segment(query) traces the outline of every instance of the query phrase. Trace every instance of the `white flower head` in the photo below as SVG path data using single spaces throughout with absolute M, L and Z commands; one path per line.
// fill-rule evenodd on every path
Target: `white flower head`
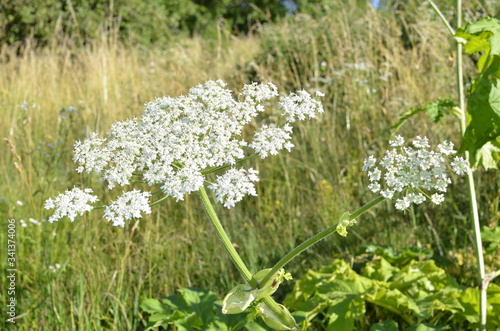
M 324 112 L 322 104 L 317 100 L 312 98 L 310 94 L 306 90 L 301 90 L 296 93 L 292 93 L 281 101 L 278 107 L 283 110 L 282 115 L 287 116 L 287 122 L 294 122 L 297 120 L 306 120 L 306 118 L 315 118 L 317 113 L 322 113 Z
M 292 127 L 288 123 L 282 128 L 275 128 L 264 125 L 259 131 L 255 133 L 253 140 L 250 146 L 252 148 L 263 158 L 267 157 L 269 154 L 273 155 L 277 155 L 281 149 L 286 148 L 289 152 L 294 145 L 290 142 L 291 138 Z
M 113 223 L 113 226 L 125 226 L 125 220 L 130 220 L 134 218 L 142 218 L 141 212 L 148 214 L 151 213 L 151 209 L 149 205 L 149 197 L 151 196 L 150 192 L 142 192 L 138 190 L 131 190 L 133 191 L 126 192 L 115 200 L 111 205 L 107 206 L 104 212 L 104 217 L 109 221 Z
M 52 223 L 63 217 L 67 216 L 72 222 L 78 213 L 81 216 L 84 212 L 92 210 L 94 208 L 88 203 L 95 203 L 99 199 L 90 193 L 94 192 L 89 188 L 82 190 L 78 188 L 73 188 L 72 190 L 68 190 L 64 193 L 60 194 L 53 199 L 48 199 L 45 203 L 45 209 L 55 209 L 54 214 L 47 220 Z
M 251 168 L 247 170 L 243 169 L 237 169 L 231 168 L 223 176 L 218 176 L 215 182 L 208 187 L 216 193 L 216 201 L 223 203 L 226 208 L 230 208 L 234 207 L 236 202 L 242 200 L 245 195 L 250 195 L 257 196 L 255 186 L 252 182 L 258 181 L 258 171 L 254 170 Z
M 318 99 L 319 93 L 313 98 L 307 91 L 300 91 L 281 97 L 276 86 L 271 83 L 264 84 L 254 83 L 244 86 L 240 94 L 236 95 L 220 80 L 203 83 L 192 88 L 184 96 L 159 98 L 146 104 L 144 112 L 141 117 L 114 123 L 105 135 L 92 134 L 82 142 L 77 142 L 74 147 L 74 157 L 78 172 L 97 173 L 108 183 L 108 189 L 128 185 L 138 180 L 150 186 L 160 187 L 165 196 L 181 200 L 188 194 L 198 191 L 204 184 L 207 174 L 231 167 L 248 157 L 249 150 L 255 151 L 262 158 L 279 153 L 283 149 L 290 151 L 294 146 L 291 142 L 292 127 L 291 122 L 313 118 L 324 110 Z M 231 207 L 245 195 L 256 193 L 252 182 L 258 180 L 257 173 L 250 169 L 238 171 L 231 169 L 219 176 L 212 187 L 217 190 L 216 194 L 226 207 Z M 150 212 L 147 201 L 149 196 L 134 190 L 123 195 L 106 208 L 104 217 L 116 225 L 123 226 L 125 221 L 138 216 L 142 212 Z M 248 134 L 247 124 L 260 122 L 255 119 L 275 103 L 284 118 L 277 123 L 270 123 L 254 130 L 254 134 Z M 50 222 L 66 215 L 73 220 L 75 213 L 90 209 L 88 197 L 79 199 L 83 202 L 72 212 L 69 204 L 59 206 Z M 241 176 L 240 186 L 234 181 L 237 176 Z M 56 202 L 49 199 L 48 206 L 56 206 Z M 227 183 L 233 183 L 232 189 L 228 188 Z M 78 198 L 65 196 L 65 200 Z M 245 137 L 252 137 L 250 142 Z
M 403 210 L 409 208 L 411 204 L 420 204 L 426 201 L 432 192 L 440 192 L 431 195 L 431 201 L 438 206 L 444 199 L 444 195 L 451 180 L 448 175 L 450 171 L 446 165 L 447 157 L 455 152 L 452 143 L 446 141 L 438 146 L 438 151 L 432 151 L 427 138 L 418 136 L 412 142 L 413 147 L 404 147 L 404 139 L 400 136 L 396 136 L 394 140 L 390 141 L 390 145 L 395 148 L 387 151 L 379 162 L 372 155 L 364 161 L 363 171 L 367 172 L 370 183 L 367 187 L 373 192 L 379 192 L 384 198 L 391 199 L 396 196 L 395 208 Z M 459 175 L 465 174 L 468 170 L 467 162 L 462 157 L 455 157 L 451 163 L 453 172 Z

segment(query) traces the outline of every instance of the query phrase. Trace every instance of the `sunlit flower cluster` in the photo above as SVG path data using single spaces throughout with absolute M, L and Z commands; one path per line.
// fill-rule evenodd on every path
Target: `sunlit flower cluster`
M 438 146 L 438 151 L 432 151 L 427 138 L 418 136 L 412 141 L 413 147 L 404 147 L 405 141 L 401 136 L 397 136 L 389 142 L 393 149 L 387 151 L 380 161 L 370 155 L 364 162 L 363 171 L 367 171 L 370 183 L 368 187 L 373 193 L 380 193 L 384 198 L 391 199 L 396 197 L 395 208 L 402 210 L 409 208 L 413 204 L 420 204 L 429 199 L 437 206 L 444 201 L 444 194 L 451 181 L 448 175 L 449 171 L 446 165 L 446 159 L 456 153 L 451 142 L 444 142 Z M 468 172 L 468 163 L 461 157 L 454 157 L 451 163 L 451 170 L 460 176 Z
M 88 203 L 94 203 L 99 200 L 96 196 L 92 195 L 93 191 L 89 188 L 82 190 L 78 188 L 73 188 L 72 190 L 68 190 L 64 193 L 59 195 L 53 199 L 48 199 L 45 204 L 45 209 L 56 209 L 53 215 L 49 217 L 48 221 L 53 222 L 63 217 L 68 217 L 72 222 L 77 215 L 83 215 L 84 212 L 92 210 L 94 208 Z
M 277 154 L 281 149 L 292 150 L 292 122 L 309 119 L 324 111 L 321 103 L 304 90 L 284 96 L 279 94 L 276 86 L 271 83 L 263 84 L 254 83 L 244 86 L 241 93 L 235 98 L 231 90 L 225 89 L 225 83 L 219 80 L 206 82 L 191 89 L 188 94 L 177 98 L 165 97 L 146 104 L 142 117 L 114 123 L 104 138 L 95 132 L 82 142 L 76 142 L 74 150 L 74 161 L 78 164 L 77 172 L 98 173 L 107 183 L 109 189 L 130 184 L 138 180 L 161 189 L 162 194 L 182 201 L 185 195 L 200 190 L 212 169 L 222 170 L 231 167 L 225 174 L 220 175 L 210 187 L 214 190 L 218 201 L 228 208 L 232 207 L 246 195 L 257 195 L 252 182 L 258 180 L 257 173 L 251 169 L 247 170 L 233 169 L 242 159 L 256 152 L 261 158 Z M 148 196 L 136 193 L 131 194 L 126 193 L 105 210 L 105 217 L 116 225 L 123 225 L 125 220 L 139 215 L 124 206 L 136 206 L 141 212 L 151 212 L 146 207 Z M 259 123 L 254 119 L 271 106 L 274 98 L 277 103 L 277 108 L 283 118 L 280 123 L 269 123 L 258 128 L 248 141 L 244 139 L 248 133 L 247 124 Z M 45 208 L 56 208 L 56 213 L 49 219 L 53 221 L 67 215 L 72 216 L 70 204 L 66 206 L 50 203 Z

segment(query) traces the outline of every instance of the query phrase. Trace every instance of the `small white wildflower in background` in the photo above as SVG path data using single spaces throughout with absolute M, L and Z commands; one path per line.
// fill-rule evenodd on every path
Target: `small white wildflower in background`
M 18 200 L 17 202 L 16 200 L 16 204 L 20 206 L 23 206 L 24 204 L 22 201 Z
M 55 209 L 54 214 L 47 220 L 52 223 L 63 217 L 67 216 L 72 222 L 77 215 L 78 214 L 83 215 L 84 212 L 92 210 L 94 208 L 89 203 L 94 203 L 99 200 L 97 197 L 91 194 L 93 191 L 89 188 L 82 190 L 78 188 L 73 188 L 72 190 L 68 190 L 64 193 L 60 194 L 54 199 L 48 199 L 45 204 L 45 209 Z
M 429 198 L 433 204 L 440 205 L 444 200 L 444 194 L 452 180 L 447 176 L 451 171 L 446 168 L 446 159 L 456 152 L 451 142 L 444 142 L 438 145 L 438 151 L 432 151 L 427 138 L 418 136 L 412 142 L 413 147 L 404 147 L 405 141 L 401 136 L 396 136 L 389 144 L 394 148 L 387 151 L 380 161 L 371 156 L 364 160 L 363 171 L 367 172 L 370 183 L 368 187 L 372 192 L 381 194 L 384 198 L 391 199 L 396 196 L 395 208 L 402 210 L 407 209 L 413 204 L 421 204 Z M 452 171 L 459 175 L 465 174 L 469 168 L 466 160 L 461 157 L 454 157 L 451 163 Z M 432 194 L 432 191 L 442 192 Z
M 125 226 L 125 220 L 130 220 L 134 218 L 141 218 L 142 216 L 141 211 L 148 214 L 151 213 L 151 209 L 149 205 L 149 197 L 152 195 L 148 192 L 142 192 L 137 190 L 133 190 L 125 193 L 116 199 L 111 205 L 107 206 L 104 212 L 104 217 L 109 221 L 113 223 L 113 226 Z
M 22 227 L 27 227 L 27 226 L 26 222 L 22 219 L 20 219 L 19 222 L 20 223 Z
M 35 219 L 31 218 L 29 218 L 29 222 L 31 222 L 31 223 L 36 225 L 39 226 L 41 225 L 41 223 Z
M 62 266 L 58 263 L 57 263 L 53 266 L 49 266 L 49 270 L 53 272 L 54 273 L 56 273 L 61 267 Z

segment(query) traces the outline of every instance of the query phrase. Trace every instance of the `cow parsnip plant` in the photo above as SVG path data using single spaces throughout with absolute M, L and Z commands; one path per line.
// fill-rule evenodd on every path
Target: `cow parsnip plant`
M 404 147 L 405 140 L 399 136 L 389 143 L 392 147 L 380 161 L 371 156 L 365 160 L 364 167 L 371 181 L 370 190 L 381 195 L 353 213 L 346 212 L 338 223 L 306 241 L 290 252 L 273 267 L 253 273 L 249 271 L 232 244 L 220 222 L 205 187 L 213 191 L 216 200 L 229 209 L 248 195 L 256 196 L 254 184 L 259 179 L 257 170 L 243 168 L 241 164 L 253 157 L 265 158 L 293 148 L 292 139 L 293 126 L 296 121 L 310 119 L 323 112 L 321 103 L 304 90 L 282 96 L 276 106 L 282 122 L 262 125 L 246 138 L 248 125 L 266 111 L 266 106 L 280 96 L 275 85 L 254 83 L 243 87 L 242 92 L 235 98 L 222 81 L 210 81 L 191 89 L 187 95 L 175 98 L 165 97 L 147 104 L 142 117 L 113 124 L 106 136 L 101 138 L 96 132 L 83 141 L 75 144 L 74 159 L 78 164 L 77 172 L 99 173 L 110 189 L 117 187 L 127 188 L 136 183 L 150 187 L 151 191 L 130 189 L 108 204 L 101 206 L 93 206 L 99 200 L 90 188 L 74 188 L 46 201 L 45 209 L 56 209 L 48 221 L 53 222 L 65 217 L 73 221 L 76 216 L 95 209 L 104 209 L 103 217 L 115 226 L 125 226 L 126 222 L 152 212 L 151 207 L 170 197 L 182 201 L 186 194 L 197 193 L 225 249 L 245 280 L 230 291 L 223 301 L 222 312 L 226 314 L 239 314 L 252 305 L 268 326 L 278 330 L 293 330 L 298 328 L 293 317 L 284 306 L 276 303 L 271 296 L 283 281 L 292 277 L 282 269 L 288 262 L 305 249 L 334 232 L 345 235 L 347 227 L 355 223 L 355 218 L 386 199 L 393 199 L 397 209 L 406 210 L 412 203 L 419 204 L 427 200 L 439 205 L 444 199 L 443 194 L 451 181 L 448 175 L 451 171 L 461 175 L 469 171 L 467 163 L 462 157 L 454 157 L 451 163 L 451 170 L 445 166 L 454 153 L 453 144 L 445 142 L 435 151 L 431 150 L 427 138 L 417 137 L 412 143 L 413 147 Z M 210 181 L 211 175 L 215 174 L 215 180 Z

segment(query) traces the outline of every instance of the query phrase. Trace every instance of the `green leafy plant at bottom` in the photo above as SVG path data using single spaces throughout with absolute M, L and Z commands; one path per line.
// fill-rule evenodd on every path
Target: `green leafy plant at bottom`
M 218 299 L 216 294 L 208 290 L 196 288 L 183 288 L 179 290 L 180 294 L 169 296 L 161 300 L 150 298 L 143 299 L 140 306 L 141 310 L 149 314 L 146 330 L 151 330 L 161 328 L 167 330 L 171 327 L 175 326 L 175 330 L 184 331 L 199 330 L 226 331 L 246 329 L 252 331 L 261 331 L 268 330 L 255 321 L 256 313 L 250 312 L 246 312 L 236 315 L 226 315 L 222 313 L 222 301 Z
M 361 258 L 361 262 L 355 263 L 357 272 L 345 260 L 338 259 L 316 271 L 310 270 L 300 279 L 296 281 L 293 291 L 287 295 L 284 304 L 292 313 L 302 330 L 363 330 L 378 331 L 404 330 L 411 331 L 442 330 L 473 330 L 478 326 L 479 292 L 477 288 L 466 288 L 460 285 L 431 259 L 431 251 L 424 249 L 410 249 L 397 253 L 388 248 L 374 245 L 366 246 L 366 253 Z M 252 331 L 269 330 L 257 318 L 259 307 L 253 304 L 242 313 L 235 315 L 222 315 L 222 302 L 212 291 L 194 288 L 184 288 L 179 290 L 180 294 L 169 296 L 161 300 L 148 298 L 142 300 L 141 310 L 149 315 L 146 330 L 156 329 L 195 330 L 247 330 Z M 500 326 L 500 286 L 491 283 L 488 290 L 488 330 L 497 330 Z
M 317 271 L 309 270 L 305 276 L 296 282 L 293 292 L 286 297 L 284 305 L 291 310 L 302 329 L 321 330 L 472 330 L 478 326 L 479 293 L 477 288 L 465 288 L 461 286 L 441 268 L 437 267 L 433 260 L 419 261 L 413 260 L 401 268 L 395 266 L 382 257 L 367 262 L 361 274 L 357 274 L 344 260 L 335 260 L 332 264 Z M 491 283 L 488 292 L 488 330 L 494 330 L 500 327 L 498 312 L 500 312 L 500 286 Z

